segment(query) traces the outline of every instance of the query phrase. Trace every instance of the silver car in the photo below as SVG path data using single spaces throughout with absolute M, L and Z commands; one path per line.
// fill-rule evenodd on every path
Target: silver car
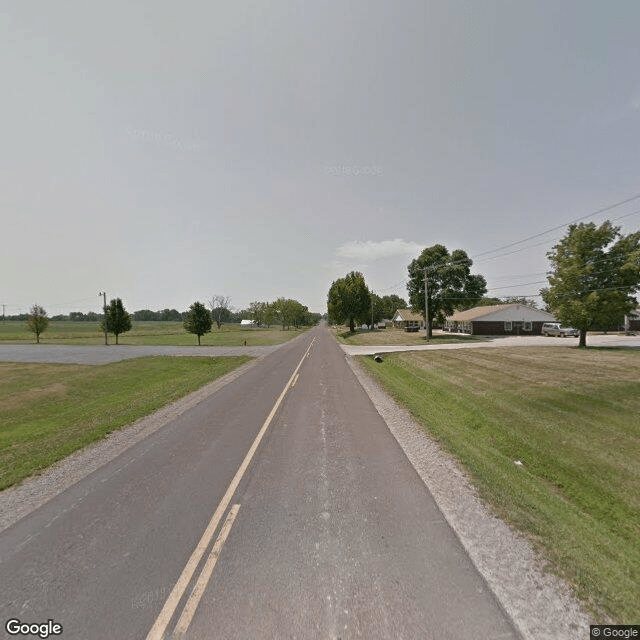
M 570 336 L 579 337 L 579 331 L 572 327 L 567 327 L 563 326 L 559 323 L 544 323 L 542 327 L 542 334 L 545 336 L 552 336 L 565 337 Z

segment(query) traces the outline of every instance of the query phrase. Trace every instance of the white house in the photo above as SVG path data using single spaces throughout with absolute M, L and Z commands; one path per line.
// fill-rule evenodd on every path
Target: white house
M 393 326 L 397 328 L 403 328 L 407 331 L 417 331 L 421 329 L 425 329 L 425 321 L 421 314 L 414 313 L 408 309 L 398 309 L 393 318 Z

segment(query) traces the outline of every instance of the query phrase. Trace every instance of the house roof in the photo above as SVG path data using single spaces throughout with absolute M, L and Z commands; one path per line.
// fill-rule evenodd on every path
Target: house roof
M 395 322 L 408 321 L 421 322 L 425 320 L 422 315 L 411 311 L 408 309 L 398 309 L 395 314 L 393 320 Z
M 516 303 L 511 304 L 495 305 L 475 307 L 467 310 L 457 312 L 447 318 L 447 321 L 467 322 L 477 320 L 486 320 L 493 319 L 500 320 L 507 316 L 517 319 L 549 321 L 555 321 L 554 315 L 530 306 Z

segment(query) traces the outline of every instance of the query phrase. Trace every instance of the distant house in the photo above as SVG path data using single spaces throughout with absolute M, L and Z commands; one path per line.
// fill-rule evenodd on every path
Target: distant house
M 255 324 L 254 320 L 248 319 L 242 319 L 240 323 L 241 326 L 255 326 Z
M 640 307 L 635 310 L 629 313 L 628 316 L 629 331 L 640 331 Z
M 542 325 L 546 322 L 552 322 L 556 321 L 555 317 L 549 313 L 527 305 L 514 303 L 510 304 L 477 307 L 467 310 L 457 312 L 446 318 L 444 329 L 446 331 L 466 333 L 474 335 L 541 335 Z
M 407 309 L 398 309 L 395 314 L 392 321 L 395 328 L 403 328 L 407 331 L 417 331 L 421 329 L 425 329 L 425 321 L 421 314 L 414 313 Z

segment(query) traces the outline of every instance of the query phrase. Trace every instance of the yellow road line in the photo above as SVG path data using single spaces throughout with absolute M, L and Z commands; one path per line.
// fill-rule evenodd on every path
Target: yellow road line
M 180 601 L 188 586 L 199 563 L 207 549 L 212 539 L 216 529 L 255 453 L 263 437 L 292 382 L 315 341 L 314 337 L 266 419 L 213 515 L 207 527 L 165 603 L 153 626 L 147 635 L 146 640 L 163 640 L 166 629 Z
M 183 637 L 186 633 L 217 562 L 220 552 L 226 540 L 241 505 L 236 504 L 230 510 L 205 565 L 189 598 L 174 630 L 173 637 L 176 640 Z

